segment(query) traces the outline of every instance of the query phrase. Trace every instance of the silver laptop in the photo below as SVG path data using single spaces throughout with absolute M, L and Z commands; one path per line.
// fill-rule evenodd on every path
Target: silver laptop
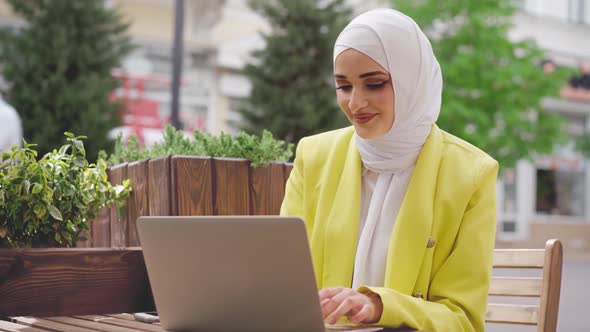
M 295 331 L 320 332 L 336 330 L 357 331 L 377 331 L 381 328 L 352 328 L 348 326 L 337 326 L 326 328 L 323 322 L 305 227 L 301 219 L 282 217 L 243 216 L 229 217 L 152 217 L 139 217 L 137 222 L 140 240 L 151 286 L 161 324 L 166 329 L 174 331 L 270 331 Z

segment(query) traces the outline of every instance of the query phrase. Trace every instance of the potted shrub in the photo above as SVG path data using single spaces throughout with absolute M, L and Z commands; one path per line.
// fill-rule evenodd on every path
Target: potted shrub
M 3 153 L 0 164 L 0 247 L 26 248 L 35 247 L 70 247 L 83 238 L 80 234 L 89 229 L 89 222 L 95 218 L 100 209 L 116 203 L 121 207 L 124 200 L 128 197 L 130 190 L 128 181 L 114 186 L 108 181 L 105 161 L 99 159 L 95 165 L 88 162 L 83 142 L 85 137 L 66 132 L 67 143 L 57 150 L 48 153 L 38 160 L 34 144 L 25 143 L 22 148 L 14 147 L 9 151 Z
M 109 179 L 116 185 L 123 179 L 129 178 L 133 191 L 128 201 L 127 214 L 119 218 L 112 213 L 104 212 L 100 221 L 93 224 L 92 235 L 96 240 L 91 246 L 131 247 L 139 245 L 135 222 L 140 215 L 239 215 L 278 214 L 284 191 L 285 182 L 292 166 L 286 162 L 293 156 L 293 145 L 277 139 L 266 130 L 260 136 L 241 132 L 234 136 L 227 134 L 213 135 L 196 131 L 191 135 L 168 126 L 164 131 L 163 140 L 150 147 L 143 147 L 134 135 L 125 143 L 120 135 L 117 140 L 113 154 L 100 153 L 101 158 L 107 160 Z

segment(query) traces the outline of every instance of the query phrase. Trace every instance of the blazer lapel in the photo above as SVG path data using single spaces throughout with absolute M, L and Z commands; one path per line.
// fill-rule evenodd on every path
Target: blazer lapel
M 405 196 L 396 220 L 390 241 L 386 270 L 385 287 L 393 288 L 405 294 L 411 294 L 414 288 L 432 229 L 434 198 L 443 142 L 442 134 L 436 125 L 434 125 L 418 159 Z
M 340 175 L 330 211 L 327 219 L 328 223 L 325 238 L 323 280 L 322 287 L 340 286 L 344 285 L 351 286 L 359 230 L 361 181 L 361 160 L 352 135 L 346 152 L 346 159 Z

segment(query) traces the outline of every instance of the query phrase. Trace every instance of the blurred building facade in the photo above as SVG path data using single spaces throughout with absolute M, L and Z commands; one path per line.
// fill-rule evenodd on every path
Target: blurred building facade
M 568 142 L 555 147 L 552 155 L 536 156 L 530 160 L 520 160 L 514 169 L 506 170 L 498 183 L 498 238 L 509 245 L 542 246 L 546 239 L 556 237 L 563 239 L 566 246 L 566 253 L 579 254 L 590 253 L 590 164 L 586 158 L 574 149 L 575 137 L 590 131 L 590 90 L 571 86 L 565 81 L 559 98 L 545 98 L 542 104 L 547 111 L 560 114 L 564 121 L 563 131 L 568 135 Z M 514 27 L 509 36 L 514 39 L 533 38 L 547 53 L 547 59 L 559 66 L 577 67 L 590 62 L 590 1 L 586 0 L 522 0 L 518 2 L 521 10 L 514 18 Z
M 498 237 L 501 243 L 512 245 L 541 246 L 548 237 L 561 237 L 574 250 L 590 252 L 590 162 L 573 150 L 573 136 L 590 130 L 590 92 L 585 100 L 584 93 L 570 87 L 564 81 L 564 92 L 561 98 L 547 98 L 542 102 L 547 111 L 559 113 L 566 121 L 565 129 L 572 139 L 568 144 L 556 147 L 553 154 L 520 161 L 514 169 L 506 170 L 498 183 Z M 185 43 L 181 103 L 181 119 L 186 130 L 199 129 L 214 133 L 237 131 L 233 124 L 241 120 L 236 111 L 240 100 L 248 96 L 251 84 L 238 72 L 250 59 L 249 52 L 265 45 L 259 33 L 269 32 L 270 28 L 265 20 L 247 7 L 248 0 L 216 0 L 196 1 L 186 0 L 183 38 Z M 117 8 L 130 23 L 130 32 L 137 47 L 115 74 L 122 80 L 123 85 L 116 95 L 130 101 L 123 121 L 127 124 L 120 131 L 139 134 L 147 144 L 159 137 L 161 127 L 169 121 L 171 97 L 170 90 L 170 78 L 172 70 L 172 47 L 174 23 L 174 0 L 107 0 L 106 5 Z M 548 52 L 548 57 L 558 65 L 574 67 L 590 60 L 590 0 L 515 0 L 522 10 L 514 17 L 514 28 L 509 35 L 514 39 L 532 38 Z M 4 0 L 0 0 L 0 26 L 17 26 L 21 23 L 10 11 Z M 384 0 L 347 0 L 358 13 L 390 2 Z

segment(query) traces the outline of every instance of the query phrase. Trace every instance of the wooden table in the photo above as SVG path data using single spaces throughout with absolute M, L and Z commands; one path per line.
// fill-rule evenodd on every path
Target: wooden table
M 145 323 L 136 321 L 132 314 L 122 313 L 124 314 L 92 315 L 53 317 L 46 318 L 24 317 L 13 317 L 13 322 L 0 320 L 0 331 L 11 332 L 95 332 L 99 331 L 110 332 L 136 332 L 140 331 L 161 332 L 167 332 L 157 323 Z M 393 330 L 386 330 L 392 332 L 404 332 L 417 331 L 405 329 L 397 329 Z
M 95 332 L 99 331 L 112 332 L 133 332 L 142 331 L 165 332 L 165 330 L 157 323 L 152 324 L 135 321 L 132 314 L 113 314 L 111 315 L 95 315 L 73 316 L 53 317 L 45 318 L 23 317 L 13 317 L 14 322 L 0 321 L 0 331 L 37 332 L 45 332 L 49 331 L 58 332 Z

